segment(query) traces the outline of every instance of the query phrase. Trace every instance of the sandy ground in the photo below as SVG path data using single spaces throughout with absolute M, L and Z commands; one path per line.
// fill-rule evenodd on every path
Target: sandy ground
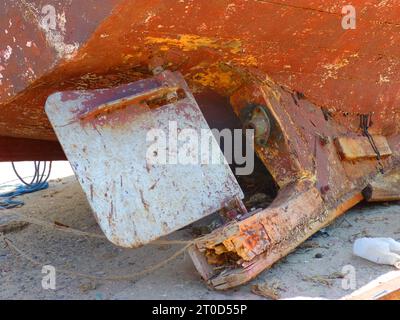
M 217 292 L 210 289 L 204 284 L 194 268 L 188 254 L 182 255 L 157 271 L 137 279 L 126 281 L 107 281 L 100 278 L 111 275 L 128 275 L 148 268 L 167 258 L 180 249 L 179 245 L 169 246 L 150 245 L 137 249 L 121 249 L 104 240 L 73 235 L 34 225 L 30 225 L 23 229 L 6 235 L 16 246 L 41 263 L 41 265 L 35 265 L 0 243 L 0 299 L 265 299 L 252 293 L 252 284 L 266 284 L 274 289 L 281 298 L 288 298 L 298 296 L 338 298 L 352 292 L 343 289 L 340 274 L 346 265 L 354 266 L 356 273 L 356 288 L 360 287 L 381 275 L 394 269 L 389 266 L 375 265 L 352 255 L 352 243 L 357 237 L 368 236 L 379 236 L 400 238 L 400 205 L 396 203 L 370 205 L 362 204 L 353 209 L 344 217 L 340 218 L 332 225 L 310 239 L 298 249 L 275 265 L 272 269 L 266 271 L 248 285 L 225 292 Z M 55 221 L 71 227 L 90 232 L 101 233 L 98 227 L 79 184 L 73 176 L 65 177 L 71 174 L 69 166 L 64 163 L 58 163 L 52 177 L 58 179 L 51 181 L 49 189 L 20 197 L 26 203 L 22 208 L 0 211 L 0 215 L 20 213 L 53 222 Z M 99 280 L 89 280 L 84 278 L 57 273 L 56 290 L 43 290 L 42 285 L 42 268 L 45 264 L 82 273 L 86 273 L 96 276 Z M 194 237 L 193 229 L 189 227 L 170 235 L 169 239 L 190 239 Z M 1 178 L 0 183 L 14 179 L 8 164 L 1 164 L 0 168 Z

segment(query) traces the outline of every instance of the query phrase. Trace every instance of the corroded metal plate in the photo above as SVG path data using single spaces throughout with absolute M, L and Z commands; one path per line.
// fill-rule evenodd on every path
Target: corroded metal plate
M 46 104 L 46 112 L 104 233 L 111 242 L 124 247 L 134 247 L 147 243 L 193 222 L 220 209 L 229 201 L 236 197 L 243 198 L 242 192 L 226 161 L 205 164 L 200 162 L 188 164 L 170 161 L 169 152 L 175 147 L 179 153 L 186 141 L 178 140 L 176 145 L 169 143 L 165 147 L 168 162 L 149 161 L 149 147 L 154 146 L 154 140 L 149 142 L 149 130 L 158 129 L 170 136 L 174 123 L 178 133 L 185 129 L 192 129 L 200 135 L 202 131 L 211 132 L 196 102 L 180 74 L 165 72 L 153 78 L 144 80 L 111 89 L 84 91 L 58 92 L 50 96 Z M 224 160 L 215 138 L 211 137 L 209 148 Z M 185 149 L 191 156 L 200 151 L 194 146 Z M 172 103 L 168 100 L 172 95 L 177 100 Z M 175 96 L 169 93 L 175 92 Z

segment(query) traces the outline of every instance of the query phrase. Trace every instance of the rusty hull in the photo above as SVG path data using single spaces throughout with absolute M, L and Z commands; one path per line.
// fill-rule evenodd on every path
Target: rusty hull
M 302 93 L 317 106 L 326 108 L 334 118 L 353 131 L 358 128 L 358 113 L 374 112 L 374 134 L 392 135 L 399 132 L 399 83 L 400 65 L 396 59 L 400 46 L 399 20 L 400 10 L 397 1 L 387 1 L 383 6 L 380 1 L 352 1 L 358 12 L 356 30 L 344 30 L 341 25 L 341 10 L 346 1 L 326 1 L 319 3 L 302 0 L 198 1 L 152 0 L 50 1 L 31 0 L 9 1 L 2 0 L 0 4 L 0 71 L 1 75 L 0 94 L 0 136 L 4 136 L 48 140 L 57 140 L 43 110 L 45 101 L 50 94 L 57 91 L 111 87 L 148 77 L 148 66 L 152 58 L 157 57 L 167 69 L 181 71 L 194 93 L 208 87 L 228 97 L 252 78 L 255 73 L 265 78 L 267 74 L 280 84 Z M 55 29 L 45 30 L 39 26 L 48 11 L 41 12 L 46 4 L 52 5 L 57 16 Z
M 227 289 L 246 282 L 287 254 L 308 237 L 363 199 L 362 191 L 380 176 L 379 170 L 388 171 L 399 166 L 400 154 L 400 64 L 397 58 L 400 53 L 400 7 L 397 1 L 351 1 L 357 11 L 357 26 L 355 30 L 343 30 L 341 9 L 348 1 L 264 0 L 196 1 L 155 0 L 47 1 L 57 12 L 56 28 L 46 31 L 41 26 L 43 0 L 6 1 L 0 2 L 0 124 L 0 144 L 9 139 L 33 139 L 47 146 L 53 144 L 53 150 L 47 149 L 40 157 L 57 159 L 62 153 L 44 110 L 47 96 L 59 91 L 110 88 L 153 76 L 151 70 L 159 68 L 181 72 L 197 100 L 210 90 L 228 98 L 235 113 L 241 118 L 251 104 L 264 107 L 272 124 L 267 146 L 258 146 L 256 151 L 280 188 L 279 194 L 271 206 L 240 221 L 235 221 L 198 241 L 190 250 L 196 267 L 210 285 L 218 289 Z M 383 156 L 377 162 L 375 149 L 367 143 L 360 127 L 360 115 L 372 114 L 372 124 L 368 130 L 369 134 L 380 137 L 377 149 Z M 28 147 L 24 156 L 9 149 L 0 149 L 0 161 L 36 157 L 35 149 Z
M 377 149 L 383 154 L 379 162 L 376 158 L 376 154 L 370 144 L 364 144 L 365 136 L 352 132 L 318 107 L 297 94 L 272 82 L 268 81 L 242 88 L 232 96 L 231 100 L 235 112 L 240 115 L 247 105 L 263 105 L 268 111 L 273 126 L 267 146 L 256 146 L 256 152 L 280 187 L 278 196 L 269 207 L 243 220 L 236 221 L 216 230 L 200 239 L 191 249 L 191 255 L 199 272 L 212 287 L 221 290 L 228 289 L 248 281 L 289 253 L 310 236 L 364 199 L 363 192 L 367 185 L 375 186 L 375 180 L 384 180 L 384 184 L 394 177 L 391 170 L 399 167 L 400 155 L 400 138 L 397 134 L 390 137 L 378 137 Z M 342 153 L 344 145 L 351 158 L 347 160 Z M 385 176 L 380 173 L 381 165 Z M 365 156 L 374 154 L 375 158 Z M 337 142 L 341 140 L 342 148 Z

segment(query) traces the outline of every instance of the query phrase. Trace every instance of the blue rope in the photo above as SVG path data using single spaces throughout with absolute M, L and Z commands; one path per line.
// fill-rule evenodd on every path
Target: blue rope
M 13 191 L 2 193 L 0 193 L 0 210 L 13 208 L 24 205 L 24 202 L 19 200 L 14 200 L 15 197 L 25 194 L 36 192 L 42 190 L 47 189 L 49 186 L 48 182 L 43 182 L 41 183 L 35 183 L 31 185 L 20 185 L 16 187 Z

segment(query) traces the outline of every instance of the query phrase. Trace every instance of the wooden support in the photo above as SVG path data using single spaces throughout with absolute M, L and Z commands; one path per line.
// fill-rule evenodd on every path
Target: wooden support
M 229 224 L 224 227 L 213 232 L 197 242 L 197 247 L 201 250 L 207 250 L 210 254 L 214 254 L 222 256 L 226 253 L 233 253 L 237 255 L 245 261 L 250 261 L 256 256 L 262 253 L 271 246 L 282 241 L 290 232 L 301 224 L 314 218 L 317 218 L 319 213 L 323 211 L 322 207 L 323 203 L 318 191 L 307 180 L 295 185 L 290 185 L 281 191 L 278 196 L 268 209 L 262 211 L 255 214 L 244 220 Z
M 280 259 L 288 254 L 313 234 L 363 199 L 360 193 L 353 195 L 330 211 L 326 209 L 319 193 L 311 182 L 306 180 L 281 190 L 280 194 L 270 207 L 242 221 L 235 222 L 217 230 L 199 240 L 195 245 L 196 259 L 193 259 L 196 267 L 205 280 L 215 289 L 224 290 L 246 283 L 271 266 Z M 209 266 L 213 264 L 227 267 L 221 272 L 211 271 L 205 264 L 206 260 Z M 199 254 L 203 256 L 200 264 Z
M 373 148 L 370 142 L 367 137 L 363 136 L 351 137 L 343 136 L 336 138 L 336 145 L 340 154 L 344 160 L 354 160 L 370 158 L 376 158 L 377 154 Z M 386 157 L 392 155 L 392 152 L 387 141 L 386 137 L 377 135 L 372 138 L 373 139 L 379 152 L 381 157 Z
M 384 175 L 378 176 L 374 181 L 369 184 L 363 192 L 365 199 L 370 202 L 391 201 L 395 201 L 400 200 L 400 169 L 395 169 Z

